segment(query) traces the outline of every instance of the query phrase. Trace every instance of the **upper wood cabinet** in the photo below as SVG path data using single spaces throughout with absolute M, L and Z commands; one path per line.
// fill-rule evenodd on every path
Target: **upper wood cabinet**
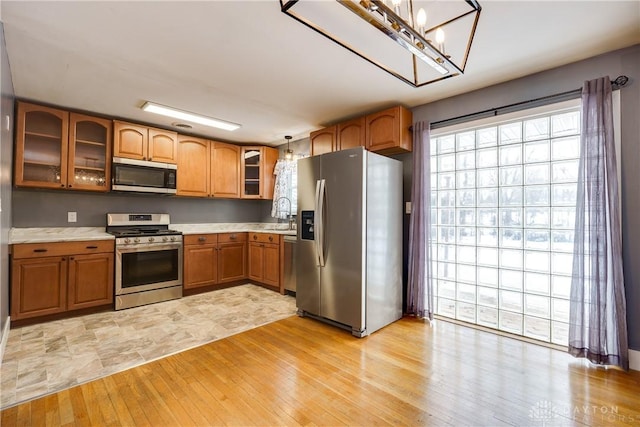
M 179 135 L 178 140 L 177 188 L 177 195 L 185 196 L 206 197 L 211 197 L 210 183 L 211 179 L 210 168 L 211 160 L 210 141 L 204 139 Z
M 114 121 L 114 156 L 140 160 L 144 160 L 175 164 L 177 163 L 178 151 L 177 138 L 178 134 L 176 132 L 148 127 L 142 125 L 118 121 Z
M 235 145 L 217 142 L 211 142 L 211 192 L 214 197 L 236 198 L 240 198 L 240 162 L 241 148 Z
M 412 123 L 412 115 L 411 111 L 401 106 L 397 106 L 376 113 L 367 115 L 366 118 L 366 149 L 381 154 L 395 154 L 412 151 L 412 134 L 410 130 Z
M 343 150 L 360 146 L 365 146 L 365 117 L 361 117 L 337 124 L 337 150 Z
M 271 199 L 273 195 L 275 181 L 274 172 L 275 167 L 279 154 L 278 150 L 270 147 L 261 146 L 259 147 L 241 147 L 241 180 L 242 184 L 241 195 L 242 198 L 256 199 Z
M 15 161 L 15 186 L 86 190 L 107 192 L 109 188 L 111 161 L 111 143 L 112 137 L 110 121 L 96 117 L 78 114 L 43 106 L 19 102 L 17 118 Z
M 338 149 L 336 141 L 337 135 L 337 127 L 335 126 L 325 128 L 310 133 L 311 155 L 317 155 L 326 153 L 334 151 Z
M 179 135 L 178 142 L 177 194 L 185 196 L 206 197 L 236 198 L 240 197 L 240 147 L 235 145 L 211 141 L 204 139 Z

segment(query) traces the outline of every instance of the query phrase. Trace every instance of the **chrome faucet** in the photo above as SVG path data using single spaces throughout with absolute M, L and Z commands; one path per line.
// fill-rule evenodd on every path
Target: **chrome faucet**
M 280 219 L 278 214 L 280 210 L 280 200 L 282 199 L 286 200 L 289 204 L 289 209 L 287 217 L 288 223 L 288 229 L 290 230 L 294 230 L 293 226 L 294 222 L 292 212 L 292 205 L 291 200 L 287 197 L 282 196 L 284 197 L 280 197 L 275 201 L 276 205 L 276 215 L 279 222 Z

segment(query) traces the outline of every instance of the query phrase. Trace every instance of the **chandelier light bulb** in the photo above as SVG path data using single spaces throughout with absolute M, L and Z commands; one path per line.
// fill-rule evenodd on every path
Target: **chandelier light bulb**
M 427 19 L 427 15 L 424 9 L 420 8 L 417 14 L 416 21 L 416 23 L 421 34 L 424 30 L 424 28 L 426 24 Z
M 400 16 L 400 10 L 401 0 L 392 0 L 392 5 L 394 6 L 394 10 L 396 14 Z
M 444 43 L 445 39 L 445 35 L 444 31 L 440 28 L 438 28 L 435 34 L 436 42 L 438 45 L 442 45 Z

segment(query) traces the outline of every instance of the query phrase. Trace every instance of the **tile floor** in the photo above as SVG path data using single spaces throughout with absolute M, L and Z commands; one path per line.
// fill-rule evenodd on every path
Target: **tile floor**
M 126 310 L 100 313 L 17 328 L 10 331 L 0 371 L 0 409 L 102 377 L 262 325 L 294 315 L 296 308 L 295 299 L 254 285 L 248 284 Z

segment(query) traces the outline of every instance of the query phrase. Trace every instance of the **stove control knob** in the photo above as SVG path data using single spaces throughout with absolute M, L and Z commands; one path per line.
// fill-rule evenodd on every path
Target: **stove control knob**
M 176 237 L 175 236 L 171 236 L 173 237 L 170 237 L 170 240 L 173 241 L 171 242 L 176 241 Z
M 162 239 L 163 242 L 166 242 L 170 239 L 166 236 L 164 236 Z
M 125 244 L 127 244 L 131 242 L 131 240 L 129 238 L 125 238 L 124 241 Z
M 150 242 L 154 242 L 155 239 L 153 237 L 149 237 L 148 240 Z
M 134 237 L 134 243 L 139 243 L 140 241 L 140 239 L 136 237 L 135 239 Z

